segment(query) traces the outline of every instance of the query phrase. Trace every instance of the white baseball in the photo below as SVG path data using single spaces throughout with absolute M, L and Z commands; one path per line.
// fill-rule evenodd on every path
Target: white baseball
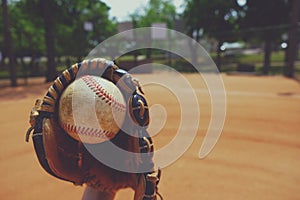
M 112 139 L 118 132 L 124 121 L 126 112 L 126 106 L 125 101 L 121 92 L 113 83 L 103 78 L 95 76 L 84 76 L 72 82 L 65 90 L 60 97 L 58 110 L 59 116 L 59 122 L 62 128 L 73 138 L 84 143 L 96 144 Z

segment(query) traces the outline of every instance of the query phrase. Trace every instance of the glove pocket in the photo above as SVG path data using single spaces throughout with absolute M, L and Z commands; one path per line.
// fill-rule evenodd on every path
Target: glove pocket
M 82 143 L 77 141 L 72 138 L 61 129 L 57 122 L 52 118 L 45 118 L 43 121 L 43 144 L 45 153 L 45 157 L 50 168 L 53 173 L 60 178 L 64 180 L 70 181 L 76 185 L 83 185 L 82 156 Z

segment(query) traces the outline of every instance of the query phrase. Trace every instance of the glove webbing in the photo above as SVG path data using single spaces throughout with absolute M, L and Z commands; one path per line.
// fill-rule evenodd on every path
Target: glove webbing
M 111 62 L 107 61 L 103 59 L 94 59 L 92 60 L 84 60 L 83 62 L 72 65 L 70 68 L 62 72 L 62 74 L 55 80 L 53 84 L 49 89 L 46 95 L 43 100 L 43 102 L 41 106 L 40 111 L 44 112 L 48 112 L 50 114 L 55 112 L 56 107 L 56 103 L 64 90 L 70 83 L 74 81 L 76 77 L 80 77 L 87 74 L 100 73 L 104 73 L 101 75 L 111 81 L 115 78 L 113 75 L 113 71 L 117 69 L 118 67 Z

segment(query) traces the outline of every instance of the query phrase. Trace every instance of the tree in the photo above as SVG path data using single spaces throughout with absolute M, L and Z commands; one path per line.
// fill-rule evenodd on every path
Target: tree
M 56 6 L 53 0 L 40 0 L 40 4 L 42 13 L 43 21 L 44 19 L 45 35 L 46 48 L 47 56 L 47 64 L 46 81 L 48 82 L 53 81 L 56 77 L 55 56 L 55 45 L 54 47 L 55 41 L 55 20 L 53 14 L 54 11 L 55 13 L 55 6 Z
M 285 75 L 288 77 L 294 77 L 294 63 L 297 57 L 298 48 L 299 38 L 298 23 L 300 20 L 300 1 L 298 0 L 291 0 L 290 3 L 291 10 L 290 19 L 289 38 L 288 44 L 287 55 L 287 59 L 285 71 Z
M 45 30 L 45 40 L 47 48 L 48 65 L 47 68 L 47 81 L 53 80 L 56 76 L 54 60 L 55 57 L 54 52 L 58 52 L 58 55 L 65 55 L 77 57 L 77 61 L 80 61 L 88 52 L 91 49 L 111 35 L 116 33 L 116 25 L 109 18 L 108 12 L 110 8 L 104 3 L 98 0 L 80 0 L 76 1 L 66 0 L 67 1 L 40 0 L 40 4 L 42 9 L 42 16 L 44 20 Z M 85 30 L 84 25 L 86 22 L 92 24 L 92 30 Z
M 245 17 L 241 21 L 241 27 L 244 32 L 243 36 L 246 40 L 257 39 L 264 42 L 264 61 L 263 72 L 266 76 L 269 72 L 270 66 L 270 59 L 272 51 L 272 44 L 280 39 L 280 37 L 284 31 L 284 27 L 287 22 L 288 12 L 288 5 L 286 0 L 266 0 L 262 1 L 248 0 L 246 5 L 244 7 L 245 13 Z
M 143 8 L 142 12 L 141 12 L 137 9 L 131 16 L 136 25 L 136 27 L 150 27 L 153 23 L 157 23 L 161 22 L 162 23 L 166 23 L 168 28 L 173 28 L 174 22 L 177 17 L 176 8 L 172 3 L 170 0 L 150 0 L 148 5 L 147 6 Z
M 56 49 L 59 55 L 68 55 L 77 57 L 77 60 L 79 60 L 88 53 L 90 49 L 91 49 L 104 40 L 117 32 L 117 23 L 114 21 L 109 19 L 109 7 L 104 3 L 100 1 L 96 0 L 81 0 L 79 1 L 59 1 L 59 9 L 58 14 L 56 20 Z M 92 30 L 85 30 L 84 25 L 86 23 L 90 23 Z
M 135 28 L 147 27 L 151 27 L 153 23 L 166 23 L 167 28 L 173 28 L 174 24 L 174 22 L 177 18 L 176 8 L 172 3 L 170 0 L 150 0 L 148 5 L 146 7 L 142 8 L 142 11 L 138 10 L 131 14 L 131 18 L 133 22 Z M 151 57 L 152 50 L 150 49 L 146 49 L 146 55 L 147 59 L 150 59 Z M 145 36 L 144 34 L 144 38 L 148 38 L 144 41 L 150 42 L 151 41 L 150 36 L 151 35 Z M 138 55 L 136 54 L 138 53 L 134 52 L 135 56 Z
M 32 75 L 39 75 L 39 67 L 37 61 L 42 56 L 45 51 L 45 43 L 43 21 L 39 14 L 39 10 L 36 2 L 32 1 L 17 1 L 9 5 L 12 12 L 15 14 L 11 16 L 11 28 L 13 39 L 16 45 L 15 48 L 15 52 L 16 56 L 20 59 L 23 69 L 25 76 Z M 29 57 L 31 58 L 29 63 L 24 60 Z
M 219 68 L 220 66 L 220 60 L 221 50 L 220 48 L 223 42 L 232 40 L 234 39 L 238 39 L 233 37 L 235 32 L 238 28 L 236 22 L 239 16 L 237 4 L 235 0 L 229 0 L 225 1 L 219 0 L 189 0 L 184 11 L 183 16 L 184 17 L 187 29 L 187 34 L 191 37 L 195 38 L 196 41 L 199 41 L 200 37 L 200 33 L 216 39 L 218 41 L 217 54 L 217 58 L 216 63 Z
M 7 55 L 9 59 L 10 76 L 11 86 L 17 86 L 17 77 L 16 70 L 15 59 L 13 49 L 13 45 L 12 38 L 10 30 L 10 24 L 8 10 L 7 6 L 7 2 L 6 0 L 2 0 L 2 7 L 3 19 L 4 27 L 3 25 L 4 31 L 4 36 L 5 44 Z
M 11 39 L 16 45 L 14 49 L 17 57 L 20 58 L 24 70 L 38 71 L 39 66 L 33 63 L 40 57 L 44 56 L 48 56 L 45 76 L 47 81 L 52 81 L 56 76 L 56 68 L 55 59 L 61 56 L 69 56 L 76 57 L 80 60 L 92 49 L 99 43 L 117 32 L 117 22 L 109 19 L 109 7 L 104 3 L 98 0 L 80 0 L 76 1 L 70 0 L 23 0 L 19 1 L 11 1 L 8 5 L 8 11 L 14 13 L 10 18 L 10 26 L 9 30 L 11 34 Z M 8 58 L 7 50 L 4 50 L 4 44 L 10 40 L 4 39 L 0 34 L 0 45 L 1 51 L 5 52 Z M 93 29 L 91 32 L 84 29 L 84 22 L 91 22 Z M 24 58 L 30 56 L 32 61 L 28 64 Z M 4 30 L 1 22 L 0 26 L 0 31 Z M 4 21 L 0 17 L 0 22 Z M 1 15 L 4 14 L 1 9 Z

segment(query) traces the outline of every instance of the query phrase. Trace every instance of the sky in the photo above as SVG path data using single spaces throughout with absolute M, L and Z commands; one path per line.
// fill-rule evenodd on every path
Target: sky
M 135 10 L 143 6 L 147 5 L 147 4 L 149 0 L 103 0 L 101 1 L 105 3 L 111 8 L 110 11 L 110 18 L 115 17 L 117 18 L 118 22 L 122 22 L 128 20 L 129 20 L 129 14 L 133 13 Z M 179 7 L 182 5 L 185 0 L 172 0 L 172 1 L 176 7 L 178 12 L 180 13 L 183 9 Z

